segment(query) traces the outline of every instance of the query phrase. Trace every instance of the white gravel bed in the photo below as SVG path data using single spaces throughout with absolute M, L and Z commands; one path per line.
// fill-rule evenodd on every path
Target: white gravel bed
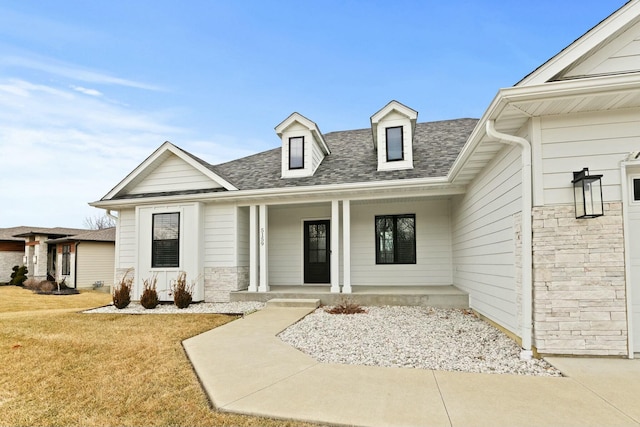
M 543 360 L 520 361 L 520 347 L 502 332 L 474 315 L 470 311 L 451 309 L 438 309 L 427 307 L 386 306 L 382 307 L 363 307 L 368 313 L 345 315 L 328 314 L 322 307 L 279 334 L 280 339 L 322 362 L 331 363 L 414 368 L 451 371 L 547 376 L 562 376 L 559 371 Z
M 251 301 L 245 302 L 215 303 L 192 303 L 187 308 L 181 309 L 177 308 L 174 303 L 161 304 L 153 309 L 146 309 L 138 303 L 133 302 L 123 309 L 117 309 L 113 304 L 98 308 L 86 311 L 83 313 L 104 313 L 127 314 L 184 314 L 195 313 L 234 314 L 247 314 L 263 308 L 265 304 L 261 302 Z

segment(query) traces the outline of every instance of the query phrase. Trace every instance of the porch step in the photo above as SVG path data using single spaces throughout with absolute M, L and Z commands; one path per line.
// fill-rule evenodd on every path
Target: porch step
M 316 299 L 284 298 L 274 298 L 267 301 L 266 304 L 269 307 L 293 307 L 312 308 L 316 308 L 320 306 L 320 300 Z

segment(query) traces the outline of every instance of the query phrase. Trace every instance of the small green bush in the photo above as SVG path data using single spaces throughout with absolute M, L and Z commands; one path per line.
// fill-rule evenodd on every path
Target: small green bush
M 123 309 L 127 307 L 130 303 L 131 299 L 131 294 L 133 279 L 127 277 L 128 272 L 123 276 L 118 284 L 114 287 L 113 294 L 113 303 L 115 307 L 119 309 Z
M 10 274 L 11 279 L 9 283 L 11 285 L 19 286 L 23 286 L 24 282 L 27 280 L 27 276 L 28 270 L 26 266 L 17 266 L 17 265 L 12 268 L 13 273 Z
M 143 292 L 140 301 L 141 305 L 146 309 L 154 309 L 159 303 L 159 301 L 156 286 L 157 281 L 157 277 L 154 276 L 152 279 L 143 279 Z
M 180 309 L 187 308 L 192 301 L 192 295 L 193 285 L 189 286 L 186 281 L 186 272 L 180 272 L 177 278 L 175 283 L 172 288 L 174 299 L 174 304 Z

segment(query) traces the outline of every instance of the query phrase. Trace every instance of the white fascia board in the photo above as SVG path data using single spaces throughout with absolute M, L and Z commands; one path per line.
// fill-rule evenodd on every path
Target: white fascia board
M 535 84 L 541 84 L 547 82 L 559 73 L 574 63 L 597 46 L 640 15 L 640 0 L 631 0 L 604 20 L 588 31 L 579 38 L 520 81 L 516 83 L 516 87 Z
M 625 92 L 632 90 L 640 90 L 640 73 L 634 73 L 621 75 L 596 77 L 585 79 L 560 81 L 531 86 L 523 86 L 500 89 L 479 121 L 448 173 L 448 179 L 452 182 L 464 167 L 466 162 L 486 135 L 485 127 L 488 120 L 498 120 L 503 111 L 509 104 L 517 102 L 531 102 L 570 97 L 596 95 L 604 93 Z M 523 116 L 530 117 L 523 112 Z
M 230 192 L 196 194 L 141 198 L 134 199 L 104 200 L 89 203 L 90 206 L 101 208 L 121 208 L 147 204 L 169 203 L 200 200 L 205 201 L 235 202 L 240 201 L 249 202 L 253 199 L 278 201 L 279 200 L 298 198 L 320 198 L 324 197 L 337 198 L 341 197 L 350 199 L 363 198 L 368 199 L 382 194 L 381 198 L 390 198 L 384 193 L 395 192 L 400 195 L 409 192 L 416 192 L 423 196 L 435 195 L 439 196 L 461 194 L 465 192 L 466 187 L 453 185 L 444 177 L 431 178 L 409 179 L 377 182 L 331 185 L 296 187 L 289 187 L 273 189 L 242 190 Z
M 156 161 L 167 151 L 175 155 L 214 181 L 218 183 L 228 190 L 232 191 L 238 189 L 227 181 L 207 168 L 170 142 L 166 141 L 129 174 L 117 185 L 102 198 L 104 199 L 110 199 L 116 195 Z

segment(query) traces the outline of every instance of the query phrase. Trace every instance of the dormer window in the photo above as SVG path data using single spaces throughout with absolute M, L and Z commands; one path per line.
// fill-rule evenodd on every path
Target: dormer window
M 304 169 L 304 136 L 299 137 L 293 137 L 289 138 L 289 169 Z
M 399 161 L 404 160 L 403 128 L 401 125 L 397 127 L 392 127 L 386 128 L 386 154 L 388 162 L 393 161 Z

